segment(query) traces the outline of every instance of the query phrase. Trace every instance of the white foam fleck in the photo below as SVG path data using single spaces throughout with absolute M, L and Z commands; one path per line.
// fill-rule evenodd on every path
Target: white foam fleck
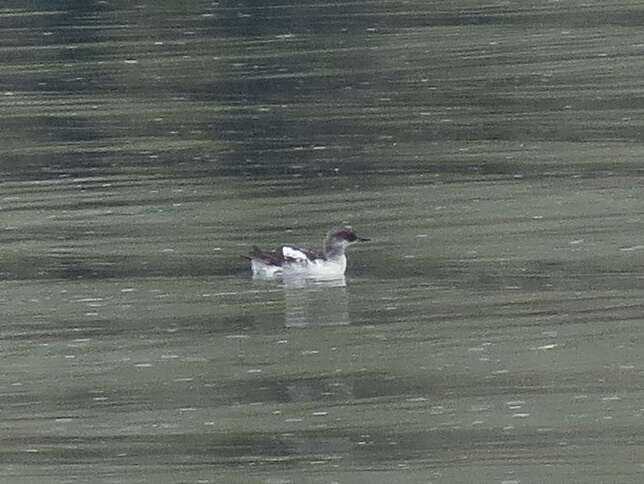
M 620 251 L 624 252 L 628 252 L 641 250 L 644 249 L 644 245 L 637 245 L 633 246 L 620 248 Z
M 544 345 L 537 347 L 537 350 L 548 350 L 556 348 L 559 345 L 555 344 L 546 344 L 548 345 Z

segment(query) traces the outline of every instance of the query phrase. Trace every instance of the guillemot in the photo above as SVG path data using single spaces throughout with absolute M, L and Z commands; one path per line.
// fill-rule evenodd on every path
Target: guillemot
M 347 247 L 359 241 L 368 241 L 368 238 L 358 237 L 350 226 L 336 227 L 329 232 L 324 240 L 321 252 L 305 249 L 291 245 L 285 245 L 271 251 L 264 251 L 255 245 L 248 259 L 250 260 L 253 276 L 264 278 L 271 278 L 279 276 L 293 276 L 327 278 L 339 277 L 344 275 L 347 262 L 345 251 Z

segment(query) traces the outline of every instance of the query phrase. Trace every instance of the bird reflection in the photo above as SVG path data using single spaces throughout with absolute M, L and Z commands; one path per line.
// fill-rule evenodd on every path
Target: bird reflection
M 345 276 L 332 279 L 286 278 L 282 281 L 285 295 L 285 327 L 300 327 L 334 325 L 346 325 L 350 324 Z

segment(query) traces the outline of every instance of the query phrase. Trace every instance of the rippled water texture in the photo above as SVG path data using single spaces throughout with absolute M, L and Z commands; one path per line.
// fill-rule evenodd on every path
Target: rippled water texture
M 644 5 L 634 1 L 499 2 L 377 1 L 290 2 L 196 1 L 43 1 L 5 1 L 0 10 L 0 96 L 2 147 L 0 154 L 0 355 L 0 481 L 8 483 L 146 483 L 355 484 L 426 483 L 570 484 L 642 483 L 644 473 L 643 292 L 644 164 Z M 317 245 L 330 226 L 346 222 L 372 241 L 350 248 L 346 281 L 253 281 L 244 255 L 255 244 L 267 248 L 283 242 Z

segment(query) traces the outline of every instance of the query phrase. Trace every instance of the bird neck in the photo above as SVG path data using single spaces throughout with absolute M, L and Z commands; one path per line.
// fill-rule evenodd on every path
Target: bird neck
M 341 241 L 331 238 L 327 238 L 324 243 L 324 254 L 327 259 L 339 259 L 345 256 L 345 249 L 346 245 Z

